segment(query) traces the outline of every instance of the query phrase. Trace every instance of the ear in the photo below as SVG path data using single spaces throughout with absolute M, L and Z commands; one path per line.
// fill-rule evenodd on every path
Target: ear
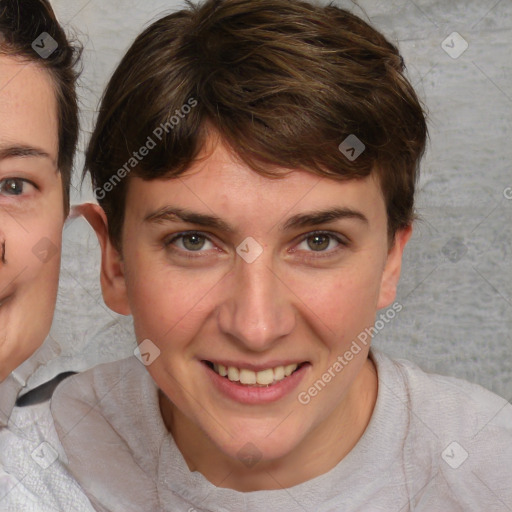
M 73 207 L 70 213 L 71 218 L 81 215 L 87 220 L 96 233 L 100 244 L 102 257 L 100 278 L 103 297 L 107 306 L 115 312 L 124 315 L 130 315 L 131 313 L 127 297 L 123 262 L 119 252 L 112 243 L 108 234 L 108 223 L 105 212 L 98 204 L 86 203 Z
M 379 309 L 387 307 L 393 302 L 396 296 L 396 290 L 400 275 L 403 253 L 405 246 L 412 234 L 412 226 L 411 225 L 401 229 L 396 232 L 393 245 L 389 250 L 385 267 L 382 276 L 378 303 L 377 308 Z

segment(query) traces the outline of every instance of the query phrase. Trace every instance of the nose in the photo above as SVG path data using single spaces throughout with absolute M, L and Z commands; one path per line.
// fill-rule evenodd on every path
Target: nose
M 232 279 L 225 285 L 229 286 L 226 298 L 219 308 L 218 313 L 218 324 L 221 332 L 234 338 L 247 349 L 258 352 L 262 352 L 268 349 L 278 340 L 288 335 L 293 331 L 296 321 L 296 315 L 290 291 L 272 268 L 269 260 L 262 255 L 255 262 L 248 263 L 238 257 Z

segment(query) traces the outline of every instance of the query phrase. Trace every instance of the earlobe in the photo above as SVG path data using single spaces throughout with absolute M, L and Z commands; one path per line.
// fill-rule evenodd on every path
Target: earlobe
M 405 247 L 412 234 L 412 226 L 410 225 L 405 228 L 398 230 L 395 235 L 394 243 L 389 251 L 385 267 L 383 272 L 377 308 L 380 309 L 387 307 L 392 303 L 396 296 L 396 291 L 400 275 L 403 253 Z
M 124 271 L 122 259 L 119 252 L 112 243 L 108 234 L 108 222 L 104 211 L 99 205 L 91 203 L 87 203 L 73 207 L 70 214 L 71 217 L 81 215 L 87 220 L 96 233 L 101 249 L 102 258 L 100 279 L 104 301 L 108 307 L 118 314 L 127 315 L 131 314 L 126 292 L 126 287 Z

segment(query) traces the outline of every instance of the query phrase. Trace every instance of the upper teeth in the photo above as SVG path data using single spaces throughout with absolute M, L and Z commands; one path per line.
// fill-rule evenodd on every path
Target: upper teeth
M 230 381 L 237 381 L 243 384 L 255 384 L 268 385 L 281 380 L 290 375 L 298 368 L 298 364 L 291 364 L 284 366 L 280 366 L 256 372 L 248 369 L 241 369 L 231 366 L 227 367 L 221 364 L 214 363 L 213 366 L 215 372 L 224 377 L 227 376 Z

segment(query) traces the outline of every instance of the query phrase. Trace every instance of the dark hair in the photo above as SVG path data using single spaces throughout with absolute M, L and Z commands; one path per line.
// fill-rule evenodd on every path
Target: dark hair
M 54 83 L 58 108 L 58 135 L 59 139 L 58 168 L 62 176 L 65 213 L 69 210 L 69 193 L 74 156 L 79 132 L 79 119 L 77 97 L 75 88 L 78 75 L 76 68 L 81 52 L 80 46 L 69 42 L 52 9 L 47 0 L 0 0 L 0 54 L 11 56 L 35 63 L 48 71 Z M 39 55 L 33 47 L 33 43 L 41 45 L 48 43 L 49 39 L 42 43 L 36 43 L 46 32 L 58 45 L 50 55 Z
M 208 0 L 199 6 L 188 3 L 188 8 L 162 18 L 154 23 L 138 36 L 111 78 L 103 97 L 96 126 L 87 151 L 84 174 L 90 172 L 96 196 L 107 215 L 111 240 L 120 248 L 120 236 L 124 215 L 128 173 L 148 180 L 179 175 L 187 169 L 202 148 L 208 131 L 212 128 L 244 162 L 263 175 L 276 176 L 275 167 L 298 168 L 336 179 L 358 179 L 374 172 L 379 177 L 387 208 L 390 240 L 397 229 L 410 225 L 414 217 L 414 193 L 419 161 L 424 151 L 427 134 L 425 115 L 412 86 L 404 76 L 404 64 L 398 50 L 381 34 L 355 15 L 334 6 L 316 6 L 302 1 L 282 0 Z M 356 160 L 337 148 L 350 135 L 357 137 L 366 147 Z M 134 158 L 133 152 L 144 146 L 152 149 L 142 158 Z

